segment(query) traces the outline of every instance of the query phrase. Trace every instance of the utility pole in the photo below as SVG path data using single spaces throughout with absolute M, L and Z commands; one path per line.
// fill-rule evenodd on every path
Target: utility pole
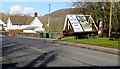
M 48 20 L 48 32 L 50 32 L 50 8 L 51 8 L 49 3 L 49 9 Z
M 112 17 L 112 0 L 111 0 L 110 5 L 110 15 L 109 26 L 109 39 L 111 35 L 111 28 L 112 28 L 111 24 L 112 20 L 111 21 Z

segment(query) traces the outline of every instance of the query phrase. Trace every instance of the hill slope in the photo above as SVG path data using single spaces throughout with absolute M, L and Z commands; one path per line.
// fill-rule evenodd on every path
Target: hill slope
M 58 10 L 54 12 L 50 13 L 50 31 L 55 32 L 62 32 L 62 31 L 64 24 L 65 18 L 67 14 L 70 14 L 70 11 L 74 9 L 72 8 L 73 9 L 69 8 L 71 9 L 64 9 Z M 47 25 L 48 21 L 48 14 L 45 15 L 40 17 L 39 17 L 41 21 L 44 25 L 44 27 L 47 31 L 48 29 Z

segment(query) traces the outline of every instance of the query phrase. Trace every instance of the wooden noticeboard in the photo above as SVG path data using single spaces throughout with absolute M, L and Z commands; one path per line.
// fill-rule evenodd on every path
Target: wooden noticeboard
M 92 15 L 85 15 L 81 14 L 73 15 L 75 14 L 70 14 L 66 16 L 66 18 L 63 30 L 65 33 L 66 34 L 67 33 L 68 34 L 81 33 L 89 33 L 87 32 L 91 33 L 89 32 L 93 33 L 94 31 L 97 32 L 98 30 L 98 28 L 95 23 L 91 16 Z M 72 27 L 72 28 L 71 29 L 71 27 Z M 72 32 L 71 33 L 71 31 L 72 31 Z

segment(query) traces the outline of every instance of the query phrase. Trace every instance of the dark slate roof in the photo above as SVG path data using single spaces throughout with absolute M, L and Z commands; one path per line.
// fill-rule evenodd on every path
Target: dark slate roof
M 29 25 L 34 19 L 34 17 L 22 16 L 10 16 L 11 20 L 13 25 Z

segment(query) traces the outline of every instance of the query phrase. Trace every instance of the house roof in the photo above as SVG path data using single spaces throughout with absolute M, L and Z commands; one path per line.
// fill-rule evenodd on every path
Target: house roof
M 12 22 L 13 25 L 29 25 L 34 19 L 34 17 L 22 16 L 10 16 L 10 18 Z

